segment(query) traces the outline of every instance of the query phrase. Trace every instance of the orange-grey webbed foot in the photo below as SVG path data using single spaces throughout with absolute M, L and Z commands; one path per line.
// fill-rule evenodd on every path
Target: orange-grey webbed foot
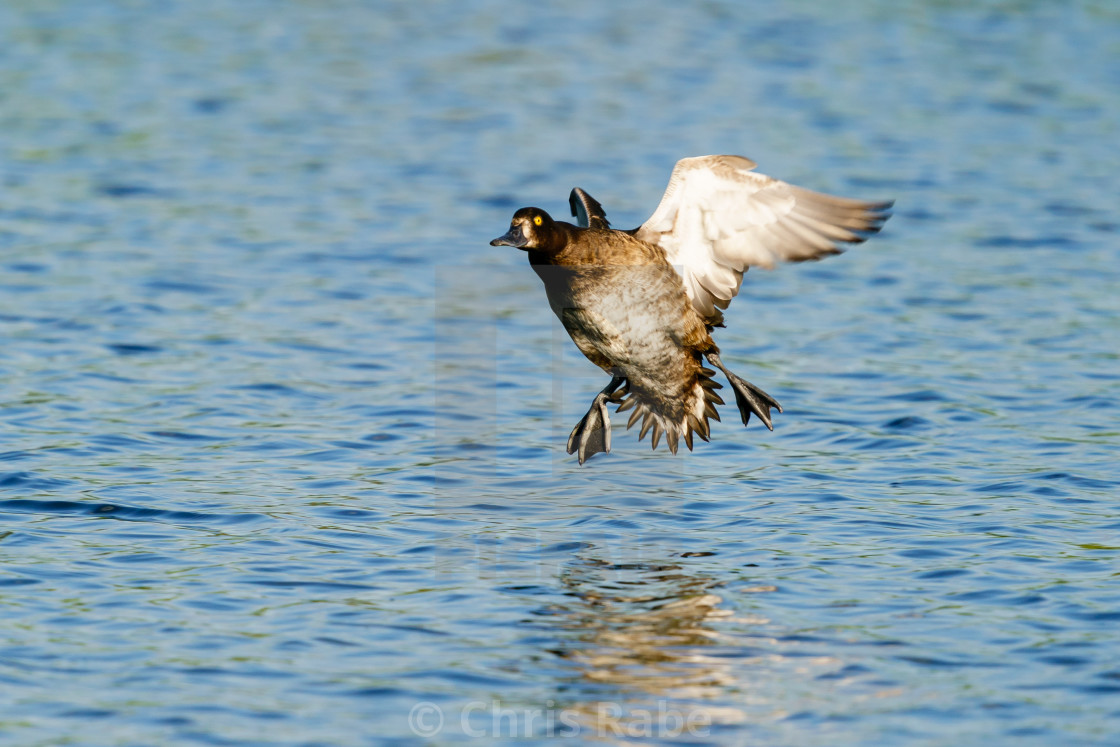
M 770 411 L 773 406 L 781 414 L 782 408 L 777 401 L 760 388 L 744 380 L 728 370 L 723 364 L 717 352 L 709 352 L 705 355 L 709 361 L 723 372 L 730 382 L 735 393 L 736 403 L 741 414 L 743 425 L 747 425 L 752 412 L 773 432 L 773 428 Z
M 567 454 L 578 453 L 578 460 L 580 465 L 596 453 L 606 453 L 610 451 L 611 439 L 610 421 L 607 406 L 608 402 L 617 402 L 614 392 L 627 380 L 623 377 L 614 376 L 611 381 L 595 398 L 588 412 L 572 430 L 567 443 Z

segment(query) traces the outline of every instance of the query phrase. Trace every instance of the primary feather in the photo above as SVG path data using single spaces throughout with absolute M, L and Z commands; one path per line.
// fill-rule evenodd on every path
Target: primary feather
M 837 243 L 859 243 L 878 231 L 890 215 L 891 202 L 868 202 L 841 198 L 804 189 L 753 171 L 757 164 L 741 156 L 717 155 L 681 159 L 675 166 L 662 199 L 654 213 L 635 232 L 635 237 L 663 248 L 668 261 L 681 276 L 686 292 L 698 312 L 712 324 L 722 323 L 722 313 L 739 290 L 743 274 L 752 266 L 771 268 L 779 261 L 795 262 L 816 259 L 842 251 Z

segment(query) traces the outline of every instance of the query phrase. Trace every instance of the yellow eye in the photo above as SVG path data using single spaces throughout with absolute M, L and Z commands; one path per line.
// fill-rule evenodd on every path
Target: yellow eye
M 538 215 L 534 217 L 533 221 L 534 225 L 538 226 L 538 227 L 542 225 L 543 221 L 542 216 Z

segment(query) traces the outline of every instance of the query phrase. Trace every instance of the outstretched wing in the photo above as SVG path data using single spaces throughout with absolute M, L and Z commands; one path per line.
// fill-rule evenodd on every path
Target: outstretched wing
M 893 201 L 869 202 L 846 199 L 807 190 L 754 172 L 755 162 L 741 156 L 719 155 L 681 159 L 675 166 L 663 198 L 653 215 L 634 232 L 639 239 L 663 247 L 669 262 L 680 272 L 687 292 L 697 310 L 708 319 L 718 322 L 722 317 L 716 307 L 724 310 L 739 290 L 743 274 L 752 266 L 772 268 L 777 262 L 815 260 L 841 251 L 837 243 L 859 243 L 878 231 L 889 217 Z
M 575 187 L 570 193 L 569 200 L 572 216 L 577 218 L 577 222 L 579 226 L 607 229 L 610 224 L 600 203 L 579 187 Z

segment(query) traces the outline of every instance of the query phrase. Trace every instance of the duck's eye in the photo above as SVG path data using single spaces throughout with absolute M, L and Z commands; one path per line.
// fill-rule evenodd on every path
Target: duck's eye
M 533 218 L 533 222 L 535 226 L 541 226 L 543 222 L 543 218 L 539 215 L 538 215 Z

